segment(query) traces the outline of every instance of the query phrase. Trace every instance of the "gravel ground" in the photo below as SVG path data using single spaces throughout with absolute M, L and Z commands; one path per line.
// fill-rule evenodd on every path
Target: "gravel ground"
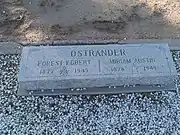
M 17 88 L 17 75 L 20 56 L 18 55 L 0 55 L 0 135 L 72 135 L 87 135 L 91 134 L 106 135 L 115 135 L 119 134 L 126 135 L 133 135 L 131 134 L 140 135 L 180 135 L 180 98 L 176 92 L 159 92 L 138 94 L 136 93 L 130 94 L 108 95 L 84 96 L 46 96 L 40 97 L 28 96 L 30 97 L 22 96 L 16 96 Z M 180 51 L 174 51 L 173 54 L 174 59 L 178 72 L 180 72 Z

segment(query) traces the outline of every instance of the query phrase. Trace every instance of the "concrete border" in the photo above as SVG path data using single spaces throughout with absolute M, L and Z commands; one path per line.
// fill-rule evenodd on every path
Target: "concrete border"
M 21 54 L 21 53 L 23 46 L 21 44 L 14 42 L 0 42 L 0 54 Z
M 63 40 L 50 42 L 44 43 L 46 42 L 33 43 L 29 43 L 24 41 L 24 43 L 22 40 L 22 43 L 12 42 L 0 42 L 0 54 L 21 54 L 21 53 L 23 46 L 31 46 L 48 45 L 64 45 L 68 44 L 72 45 L 83 44 L 112 44 L 114 43 L 119 44 L 140 43 L 168 43 L 170 47 L 171 50 L 180 50 L 180 39 L 140 39 L 126 40 L 122 40 L 114 39 L 112 40 Z

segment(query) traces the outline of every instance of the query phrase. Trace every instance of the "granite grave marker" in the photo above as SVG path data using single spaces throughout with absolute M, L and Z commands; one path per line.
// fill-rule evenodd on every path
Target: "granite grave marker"
M 106 45 L 85 45 L 53 46 L 36 46 L 24 47 L 22 52 L 19 75 L 18 76 L 19 86 L 18 95 L 46 95 L 69 94 L 102 94 L 128 92 L 144 92 L 168 90 L 176 90 L 175 84 L 175 80 L 177 73 L 173 62 L 171 53 L 168 44 L 129 44 L 127 45 L 110 44 Z

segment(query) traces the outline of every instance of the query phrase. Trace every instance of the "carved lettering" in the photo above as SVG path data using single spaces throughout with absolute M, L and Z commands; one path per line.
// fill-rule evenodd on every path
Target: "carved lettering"
M 88 73 L 88 68 L 75 68 L 74 71 L 74 73 Z
M 110 64 L 127 64 L 131 63 L 131 59 L 110 59 Z
M 134 63 L 139 63 L 137 64 L 144 63 L 155 63 L 156 62 L 155 58 L 151 58 L 147 57 L 148 58 L 135 58 Z
M 92 56 L 96 57 L 101 56 L 126 56 L 126 51 L 123 49 L 104 49 L 100 50 L 76 50 L 78 51 L 73 50 L 70 52 L 70 56 L 73 57 L 77 57 Z
M 125 70 L 125 68 L 123 67 L 112 67 L 111 70 L 113 72 L 124 72 Z
M 156 69 L 156 66 L 144 66 L 144 71 L 154 71 L 152 70 L 156 71 L 157 67 Z
M 41 75 L 52 74 L 54 73 L 54 70 L 52 69 L 40 69 L 40 73 Z
M 58 61 L 55 61 L 51 60 L 53 61 L 48 60 L 50 61 L 46 60 L 47 61 L 43 60 L 39 60 L 41 61 L 37 61 L 37 65 L 40 67 L 47 67 L 60 66 L 64 63 L 63 62 L 62 60 Z
M 87 65 L 91 63 L 91 60 L 66 60 L 66 65 Z

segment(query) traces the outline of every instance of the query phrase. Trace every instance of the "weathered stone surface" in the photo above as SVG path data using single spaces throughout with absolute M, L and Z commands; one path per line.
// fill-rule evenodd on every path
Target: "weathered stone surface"
M 110 44 L 108 45 L 98 45 L 64 46 L 58 46 L 24 47 L 23 49 L 18 80 L 19 80 L 19 90 L 18 94 L 23 95 L 30 94 L 41 95 L 70 94 L 92 94 L 109 93 L 132 92 L 145 92 L 163 90 L 175 90 L 175 85 L 174 81 L 177 74 L 168 45 L 166 44 L 130 44 L 126 45 Z
M 0 42 L 0 54 L 20 54 L 22 50 L 22 45 L 18 43 L 14 42 Z

